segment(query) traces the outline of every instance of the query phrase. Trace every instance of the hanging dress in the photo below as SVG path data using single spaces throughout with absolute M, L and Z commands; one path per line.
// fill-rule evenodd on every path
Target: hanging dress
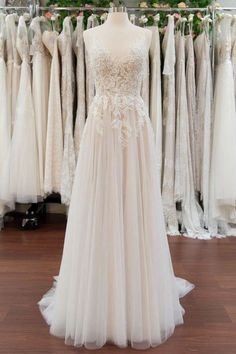
M 178 225 L 174 195 L 174 188 L 175 172 L 174 168 L 175 160 L 175 60 L 176 62 L 175 53 L 174 24 L 174 15 L 168 15 L 168 25 L 163 39 L 162 48 L 164 57 L 163 80 L 163 167 L 162 190 L 162 196 L 164 212 L 167 228 L 167 233 L 170 235 L 179 235 Z
M 58 32 L 54 31 L 44 31 L 42 38 L 44 44 L 52 58 L 51 65 L 50 82 L 48 102 L 47 134 L 46 139 L 45 164 L 44 189 L 45 194 L 60 193 L 61 191 L 62 163 L 63 157 L 63 135 L 62 114 L 61 101 L 60 84 L 61 72 L 59 59 L 58 46 L 57 39 L 58 41 Z
M 150 49 L 150 116 L 152 124 L 154 130 L 156 145 L 156 149 L 160 179 L 159 180 L 160 186 L 161 184 L 162 158 L 162 104 L 161 81 L 161 62 L 160 39 L 158 24 L 158 21 L 156 21 L 156 25 L 148 28 L 152 30 L 152 41 Z
M 8 98 L 7 77 L 6 54 L 6 30 L 5 19 L 6 15 L 0 12 L 0 94 L 0 158 L 0 231 L 3 226 L 3 217 L 7 210 L 7 206 L 10 206 L 10 197 L 7 193 L 8 180 L 9 176 L 9 157 L 11 138 L 11 131 L 9 123 L 9 113 Z
M 179 223 L 182 224 L 182 232 L 187 236 L 194 238 L 210 238 L 210 236 L 201 226 L 202 211 L 196 199 L 195 195 L 193 175 L 190 138 L 189 129 L 189 123 L 187 99 L 186 79 L 185 70 L 185 48 L 184 21 L 181 25 L 181 30 L 178 30 L 176 34 L 176 116 L 176 140 L 175 163 L 175 201 L 181 204 L 181 208 L 179 215 Z
M 10 14 L 6 16 L 6 27 L 7 43 L 6 41 L 7 47 L 7 79 L 8 93 L 9 115 L 9 123 L 11 126 L 11 136 L 13 133 L 16 110 L 16 105 L 18 93 L 20 80 L 21 59 L 16 47 L 17 27 L 16 21 L 18 21 L 18 17 L 17 14 Z
M 39 171 L 40 181 L 40 195 L 44 197 L 44 178 L 45 164 L 46 142 L 47 128 L 48 106 L 49 86 L 50 64 L 50 59 L 43 44 L 42 40 L 42 36 L 41 23 L 46 22 L 45 17 L 37 17 L 32 19 L 30 26 L 30 30 L 32 34 L 31 54 L 33 55 L 32 62 L 32 88 L 34 107 L 35 112 L 36 130 L 37 141 L 38 151 Z
M 215 222 L 214 228 L 212 228 L 212 234 L 215 235 L 218 233 L 218 224 L 221 222 L 236 222 L 236 185 L 235 181 L 236 171 L 236 140 L 236 121 L 235 98 L 235 93 L 232 62 L 231 61 L 231 27 L 232 15 L 228 14 L 223 14 L 218 20 L 218 26 L 216 46 L 217 60 L 214 94 L 214 109 L 213 132 L 211 167 L 210 180 L 210 206 L 209 215 Z
M 91 66 L 89 54 L 87 52 L 85 47 L 85 52 L 86 72 L 86 112 L 88 112 L 90 106 L 95 94 L 95 84 L 93 76 L 93 70 Z M 87 29 L 92 28 L 93 28 L 99 25 L 99 23 L 96 15 L 92 14 L 93 15 L 89 16 L 87 23 Z
M 101 36 L 95 32 L 86 32 L 91 43 L 88 50 L 92 61 L 96 86 L 96 93 L 88 114 L 80 147 L 70 207 L 60 272 L 53 287 L 39 302 L 41 312 L 50 327 L 50 333 L 64 339 L 66 344 L 93 349 L 100 348 L 108 341 L 125 348 L 128 344 L 137 349 L 144 349 L 161 344 L 172 334 L 176 325 L 183 322 L 183 309 L 179 302 L 179 297 L 184 295 L 192 289 L 193 285 L 182 279 L 176 280 L 171 262 L 162 209 L 160 188 L 157 182 L 158 176 L 156 150 L 153 130 L 146 106 L 141 96 L 141 88 L 150 42 L 145 29 L 138 28 L 137 40 L 130 44 L 126 54 L 115 55 L 102 43 Z
M 28 37 L 28 33 L 25 21 L 24 16 L 20 16 L 19 20 L 16 45 L 22 61 L 21 68 L 20 84 L 19 89 L 16 106 L 16 115 L 12 140 L 10 162 L 10 192 L 15 201 L 21 203 L 33 203 L 38 201 L 41 194 L 39 171 L 36 131 L 35 119 L 31 83 L 31 73 L 29 47 Z
M 64 19 L 62 31 L 58 38 L 58 46 L 61 54 L 62 68 L 61 97 L 62 97 L 62 116 L 64 136 L 63 160 L 62 163 L 61 192 L 61 200 L 65 205 L 69 205 L 74 177 L 76 161 L 73 132 L 73 109 L 75 90 L 75 81 L 73 64 L 72 39 L 73 27 L 69 16 Z
M 212 104 L 213 98 L 212 75 L 210 47 L 208 20 L 207 18 L 203 23 L 204 31 L 195 39 L 194 46 L 196 62 L 196 107 L 197 111 L 194 130 L 195 132 L 195 144 L 196 148 L 195 153 L 195 188 L 200 194 L 203 203 L 204 213 L 204 223 L 207 229 L 209 225 L 209 189 L 210 167 L 212 136 Z
M 74 140 L 75 146 L 76 156 L 78 156 L 79 148 L 81 140 L 85 122 L 85 114 L 86 114 L 85 110 L 86 106 L 85 85 L 85 56 L 84 51 L 83 30 L 83 26 L 84 16 L 77 16 L 77 25 L 75 30 L 73 34 L 73 45 L 74 51 L 76 55 L 77 60 L 76 67 L 76 71 L 77 93 L 77 109 L 75 125 L 74 134 Z
M 235 101 L 236 99 L 236 15 L 233 15 L 233 19 L 231 27 L 232 29 L 231 34 L 232 32 L 232 50 L 231 54 L 233 69 L 234 77 L 235 95 Z
M 194 130 L 196 122 L 196 93 L 195 70 L 195 62 L 194 51 L 193 40 L 192 25 L 190 22 L 189 26 L 190 32 L 186 37 L 185 43 L 186 57 L 186 84 L 187 102 L 188 108 L 189 128 L 191 155 L 192 166 L 194 183 L 194 189 L 197 190 L 195 182 L 196 180 L 196 173 L 195 169 L 196 165 L 195 158 L 196 153 L 195 152 L 195 130 Z

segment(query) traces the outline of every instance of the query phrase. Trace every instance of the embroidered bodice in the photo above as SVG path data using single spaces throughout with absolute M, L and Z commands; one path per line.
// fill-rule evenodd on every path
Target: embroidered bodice
M 30 63 L 29 43 L 28 38 L 28 32 L 25 21 L 24 16 L 20 16 L 19 20 L 17 36 L 16 43 L 16 47 L 20 56 L 22 61 L 26 61 L 26 62 Z
M 89 53 L 94 75 L 96 95 L 101 95 L 110 96 L 116 94 L 121 95 L 140 96 L 142 82 L 145 72 L 145 63 L 148 53 L 145 39 L 144 36 L 132 45 L 127 54 L 118 56 L 119 55 L 114 55 L 96 38 L 94 38 L 94 44 L 90 53 Z
M 32 55 L 38 54 L 45 55 L 46 53 L 46 51 L 44 45 L 42 41 L 42 34 L 41 27 L 40 23 L 43 21 L 44 22 L 46 21 L 45 17 L 41 16 L 34 18 L 31 23 L 30 26 L 31 31 L 33 31 L 32 46 Z
M 217 22 L 217 54 L 218 64 L 223 63 L 230 60 L 231 58 L 232 39 L 231 38 L 231 29 L 232 15 L 230 14 L 224 14 L 219 17 L 219 18 Z

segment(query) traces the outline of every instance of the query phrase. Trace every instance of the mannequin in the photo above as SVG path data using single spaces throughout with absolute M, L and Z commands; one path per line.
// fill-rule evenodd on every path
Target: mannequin
M 84 39 L 87 51 L 90 52 L 91 41 L 94 36 L 97 36 L 97 39 L 102 41 L 103 45 L 109 49 L 112 54 L 119 56 L 125 55 L 128 51 L 134 42 L 140 38 L 140 35 L 145 35 L 147 44 L 147 48 L 149 48 L 151 43 L 152 33 L 149 29 L 143 28 L 132 24 L 129 19 L 126 8 L 122 7 L 116 8 L 110 8 L 110 12 L 105 23 L 97 27 L 88 29 L 89 30 L 84 31 Z

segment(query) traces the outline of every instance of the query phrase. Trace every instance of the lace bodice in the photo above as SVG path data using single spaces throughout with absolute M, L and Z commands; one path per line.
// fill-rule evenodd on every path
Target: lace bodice
M 231 46 L 232 48 L 231 29 L 232 15 L 230 14 L 224 14 L 219 17 L 217 27 L 217 57 L 218 63 L 222 63 L 226 61 L 231 59 Z
M 33 19 L 30 25 L 30 28 L 33 33 L 32 44 L 32 53 L 30 53 L 34 55 L 38 53 L 39 53 L 43 55 L 46 54 L 46 51 L 42 41 L 42 33 L 40 23 L 42 21 L 46 21 L 46 19 L 42 16 L 41 16 Z
M 17 36 L 16 43 L 16 47 L 20 56 L 23 62 L 23 60 L 30 62 L 29 44 L 28 39 L 28 33 L 25 21 L 23 16 L 20 16 L 19 20 Z
M 90 56 L 95 82 L 96 95 L 108 96 L 116 94 L 121 95 L 140 96 L 142 82 L 145 72 L 145 64 L 148 54 L 148 50 L 145 36 L 140 36 L 140 39 L 134 44 L 132 46 L 127 54 L 119 57 L 114 55 L 99 41 L 95 38 L 91 51 L 89 54 Z

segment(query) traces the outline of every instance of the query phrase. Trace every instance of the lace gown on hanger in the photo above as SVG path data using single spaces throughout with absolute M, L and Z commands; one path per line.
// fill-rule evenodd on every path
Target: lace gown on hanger
M 9 124 L 9 111 L 8 100 L 7 77 L 7 68 L 5 60 L 6 58 L 6 35 L 5 14 L 0 13 L 0 94 L 0 157 L 0 200 L 3 200 L 0 203 L 0 216 L 3 217 L 6 210 L 6 205 L 9 205 L 10 201 L 10 197 L 6 193 L 6 182 L 10 176 L 8 174 L 9 170 L 9 157 L 11 137 L 11 127 Z M 0 230 L 2 225 L 0 219 Z
M 31 20 L 30 29 L 32 33 L 32 39 L 31 50 L 33 55 L 32 64 L 32 88 L 34 107 L 35 111 L 36 131 L 38 151 L 39 170 L 40 180 L 40 187 L 41 191 L 39 195 L 44 196 L 44 178 L 45 164 L 46 142 L 47 128 L 48 106 L 49 87 L 50 65 L 50 59 L 43 44 L 42 39 L 42 32 L 41 27 L 44 22 L 46 26 L 46 20 L 44 16 L 40 17 L 37 17 Z
M 153 31 L 152 37 L 152 41 L 150 49 L 150 69 L 151 73 L 150 78 L 150 116 L 155 136 L 158 164 L 160 179 L 161 183 L 162 159 L 162 104 L 161 81 L 161 61 L 160 42 L 159 29 L 157 24 L 149 29 Z
M 64 135 L 64 145 L 62 166 L 61 189 L 61 195 L 62 203 L 69 206 L 70 202 L 71 194 L 74 177 L 76 162 L 74 142 L 73 131 L 73 108 L 75 89 L 75 81 L 73 64 L 72 37 L 73 29 L 70 17 L 65 17 L 63 24 L 63 30 L 58 38 L 58 45 L 62 61 L 62 81 L 61 85 L 62 107 L 62 115 Z
M 6 41 L 7 47 L 7 60 L 8 92 L 9 116 L 9 123 L 11 126 L 11 135 L 13 134 L 16 106 L 20 80 L 21 64 L 21 59 L 16 47 L 17 27 L 16 21 L 18 20 L 17 14 L 10 14 L 6 16 L 6 27 L 7 43 Z
M 44 188 L 44 192 L 47 194 L 56 193 L 60 193 L 61 189 L 62 164 L 63 154 L 63 137 L 62 114 L 61 104 L 60 81 L 60 66 L 58 48 L 57 39 L 58 41 L 58 32 L 54 31 L 45 31 L 43 34 L 42 39 L 45 46 L 48 50 L 52 58 L 51 65 L 50 82 L 48 102 L 47 134 L 46 139 L 45 165 Z
M 175 54 L 174 21 L 174 16 L 170 15 L 168 17 L 168 23 L 162 44 L 162 48 L 164 56 L 163 81 L 163 156 L 162 191 L 162 196 L 165 218 L 167 226 L 167 233 L 170 235 L 179 235 L 178 225 L 174 195 L 174 188 L 175 172 L 174 168 L 175 164 L 175 94 L 175 63 L 176 59 Z
M 205 23 L 205 28 L 204 32 L 197 36 L 194 43 L 194 47 L 196 60 L 196 104 L 197 112 L 194 129 L 195 133 L 195 144 L 196 148 L 195 153 L 195 190 L 199 191 L 203 202 L 204 212 L 204 224 L 208 229 L 209 223 L 209 218 L 208 214 L 209 210 L 209 186 L 210 166 L 212 135 L 212 102 L 213 98 L 212 75 L 210 48 L 210 42 L 208 33 L 208 27 Z
M 236 185 L 235 181 L 236 171 L 236 140 L 236 122 L 235 99 L 233 71 L 231 59 L 231 26 L 232 16 L 229 14 L 223 14 L 218 21 L 217 42 L 217 46 L 216 50 L 217 56 L 217 64 L 215 81 L 214 102 L 214 112 L 213 135 L 211 167 L 210 184 L 210 216 L 215 220 L 216 224 L 219 222 L 236 222 Z M 212 232 L 217 233 L 217 225 Z
M 180 222 L 182 225 L 182 230 L 185 234 L 187 236 L 195 238 L 209 238 L 207 234 L 201 226 L 201 222 L 200 219 L 202 212 L 196 200 L 195 196 L 192 163 L 189 124 L 186 83 L 185 66 L 185 37 L 181 30 L 176 33 L 176 142 L 175 165 L 175 201 L 181 203 Z
M 21 16 L 19 20 L 16 45 L 22 61 L 20 83 L 16 106 L 16 115 L 12 140 L 10 160 L 10 193 L 16 202 L 25 203 L 37 202 L 41 194 L 39 172 L 38 155 L 35 120 L 31 83 L 31 74 L 30 59 L 27 27 L 23 16 Z
M 62 260 L 59 275 L 53 287 L 41 300 L 39 304 L 42 314 L 50 326 L 50 334 L 65 338 L 65 343 L 90 348 L 99 348 L 109 340 L 121 347 L 126 347 L 129 341 L 133 347 L 143 349 L 158 345 L 164 341 L 173 333 L 175 325 L 183 323 L 183 310 L 178 299 L 192 289 L 193 285 L 182 279 L 176 280 L 173 271 L 164 222 L 158 178 L 157 160 L 154 134 L 145 104 L 140 94 L 149 47 L 145 30 L 139 28 L 138 39 L 120 56 L 115 55 L 100 40 L 100 36 L 94 32 L 90 33 L 89 55 L 92 61 L 95 79 L 96 91 L 86 122 L 81 142 L 70 206 Z
M 77 92 L 77 111 L 75 124 L 74 135 L 74 141 L 75 145 L 76 155 L 78 155 L 80 143 L 82 136 L 83 131 L 85 122 L 85 110 L 86 106 L 85 87 L 85 57 L 84 53 L 83 32 L 83 26 L 84 16 L 77 16 L 77 26 L 73 34 L 73 46 L 77 59 L 76 70 Z

